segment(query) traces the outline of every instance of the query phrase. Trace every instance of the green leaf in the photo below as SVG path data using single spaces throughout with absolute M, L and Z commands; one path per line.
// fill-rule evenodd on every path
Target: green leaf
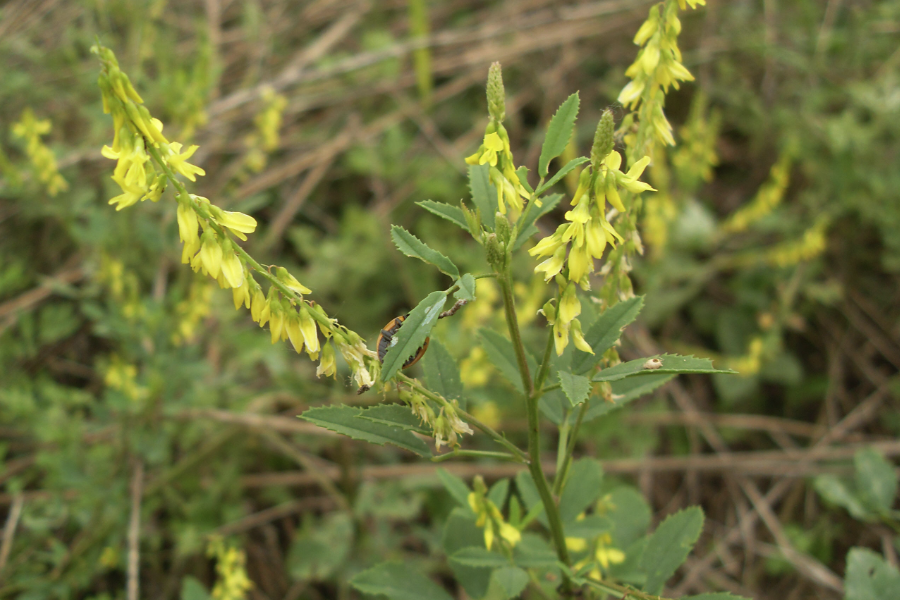
M 479 332 L 481 343 L 489 359 L 500 372 L 523 395 L 525 391 L 519 370 L 515 352 L 512 342 L 501 334 L 483 327 Z M 526 359 L 531 373 L 536 373 L 536 365 L 533 358 L 526 354 Z
M 449 204 L 437 202 L 430 200 L 426 200 L 415 203 L 426 210 L 455 224 L 468 232 L 469 230 L 463 211 L 458 207 Z
M 632 377 L 624 380 L 613 382 L 611 386 L 612 388 L 613 399 L 615 403 L 612 408 L 617 408 L 651 392 L 675 377 L 673 374 L 652 374 L 639 377 Z
M 516 171 L 517 177 L 520 183 L 529 193 L 533 193 L 533 189 L 530 185 L 527 179 L 527 175 L 529 170 L 526 166 L 520 166 Z
M 494 570 L 491 575 L 491 580 L 489 586 L 489 591 L 485 598 L 497 598 L 503 600 L 510 600 L 519 596 L 524 590 L 529 580 L 527 572 L 517 567 L 508 566 Z
M 854 547 L 848 552 L 845 582 L 845 600 L 883 600 L 900 598 L 900 572 L 889 564 L 879 555 L 869 549 Z
M 489 165 L 469 165 L 469 180 L 472 197 L 473 202 L 480 211 L 483 225 L 493 231 L 495 222 L 495 215 L 498 210 L 497 192 L 496 188 L 492 185 L 489 179 Z
M 465 403 L 463 399 L 463 388 L 457 363 L 443 344 L 433 338 L 429 345 L 428 351 L 422 359 L 423 368 L 426 382 L 429 389 L 447 399 L 456 399 L 463 410 L 465 410 Z
M 559 108 L 550 121 L 539 159 L 539 174 L 542 178 L 547 176 L 550 161 L 562 154 L 566 147 L 572 134 L 580 103 L 578 91 L 570 96 Z
M 590 161 L 589 157 L 579 157 L 571 160 L 550 179 L 538 188 L 535 194 L 538 195 L 542 193 L 554 185 L 564 177 L 571 171 L 580 165 Z
M 573 372 L 580 374 L 586 373 L 599 362 L 606 351 L 620 338 L 623 328 L 635 320 L 643 305 L 643 297 L 639 296 L 618 303 L 604 311 L 591 326 L 584 335 L 586 341 L 594 351 L 593 355 L 582 352 L 576 353 L 573 363 Z
M 404 255 L 419 259 L 436 267 L 444 273 L 454 279 L 459 279 L 459 272 L 457 267 L 450 259 L 439 252 L 434 250 L 402 227 L 397 225 L 392 225 L 391 234 L 393 240 L 396 246 Z
M 587 508 L 599 498 L 603 474 L 600 464 L 593 459 L 585 458 L 572 463 L 559 502 L 559 512 L 563 523 L 568 523 L 573 521 Z
M 655 357 L 647 357 L 620 364 L 601 371 L 593 376 L 592 380 L 596 382 L 609 381 L 616 381 L 630 377 L 639 376 L 698 373 L 703 374 L 719 373 L 721 374 L 736 373 L 736 371 L 715 369 L 710 359 L 675 355 L 664 355 Z M 658 358 L 662 364 L 661 368 L 651 369 L 645 366 L 652 358 Z
M 354 534 L 353 521 L 347 513 L 335 512 L 313 522 L 305 521 L 303 531 L 294 538 L 287 556 L 286 569 L 294 581 L 324 580 L 331 576 L 345 562 L 352 546 Z
M 416 570 L 410 569 L 409 565 L 399 562 L 388 562 L 359 573 L 350 581 L 351 585 L 362 592 L 369 594 L 386 596 L 391 600 L 453 600 L 448 592 Z
M 537 228 L 534 224 L 538 219 L 553 210 L 559 203 L 564 194 L 554 194 L 541 200 L 542 205 L 531 210 L 524 218 L 517 222 L 518 232 L 515 243 L 512 250 L 517 250 L 532 236 L 538 232 Z
M 382 365 L 381 380 L 385 382 L 391 380 L 406 361 L 418 351 L 436 324 L 446 301 L 447 295 L 445 291 L 437 291 L 431 293 L 412 310 L 399 329 L 394 335 L 394 341 L 385 356 Z
M 874 449 L 868 448 L 856 452 L 854 457 L 856 488 L 861 499 L 877 513 L 884 514 L 889 512 L 897 495 L 898 485 L 897 475 L 892 464 Z
M 454 295 L 457 300 L 465 300 L 471 302 L 475 300 L 476 286 L 476 281 L 473 275 L 466 273 L 456 282 L 458 284 L 458 288 Z
M 510 566 L 510 560 L 503 555 L 495 552 L 489 551 L 482 546 L 473 546 L 460 549 L 449 557 L 451 561 L 467 566 L 481 568 L 492 568 Z
M 828 503 L 842 507 L 848 511 L 854 518 L 864 521 L 868 520 L 873 516 L 861 499 L 856 496 L 855 491 L 850 489 L 842 480 L 832 475 L 822 475 L 815 478 L 813 485 L 818 494 L 824 498 Z
M 388 425 L 370 420 L 361 418 L 362 409 L 344 405 L 311 408 L 298 417 L 324 428 L 358 440 L 362 440 L 379 445 L 389 443 L 417 454 L 424 457 L 430 456 L 431 452 L 425 442 L 410 432 Z
M 438 468 L 437 471 L 438 476 L 445 488 L 458 504 L 468 510 L 471 510 L 468 503 L 468 496 L 471 491 L 462 479 L 442 468 Z
M 591 380 L 587 377 L 582 376 L 563 371 L 559 371 L 558 376 L 562 390 L 573 407 L 577 406 L 586 400 L 589 396 L 591 392 L 592 386 Z
M 699 507 L 692 507 L 673 514 L 666 518 L 649 539 L 642 560 L 641 565 L 648 575 L 643 591 L 655 595 L 660 594 L 665 583 L 686 559 L 701 533 L 704 519 L 703 510 Z
M 607 514 L 613 525 L 612 532 L 613 541 L 617 548 L 626 548 L 643 536 L 644 536 L 650 524 L 652 516 L 651 508 L 639 491 L 628 486 L 621 486 L 612 490 L 605 501 L 609 506 Z
M 601 534 L 612 530 L 613 526 L 611 519 L 605 516 L 596 515 L 592 515 L 579 520 L 574 520 L 565 524 L 565 531 L 566 537 L 582 538 L 592 540 Z
M 358 417 L 368 420 L 404 430 L 413 431 L 428 436 L 432 435 L 431 430 L 423 426 L 420 421 L 411 411 L 407 406 L 399 404 L 381 404 L 362 410 Z
M 497 481 L 490 489 L 487 496 L 489 500 L 491 500 L 502 512 L 508 494 L 509 486 L 509 478 L 505 478 Z
M 520 543 L 515 546 L 514 553 L 514 561 L 517 566 L 524 568 L 552 568 L 556 567 L 558 559 L 557 555 L 542 537 L 536 534 L 524 532 Z
M 461 548 L 484 545 L 483 531 L 475 525 L 475 517 L 469 508 L 455 508 L 447 519 L 444 528 L 442 536 L 442 546 L 445 556 L 451 556 Z M 449 560 L 449 565 L 455 578 L 471 598 L 483 598 L 488 588 L 490 579 L 490 571 L 482 568 L 469 567 Z
M 180 600 L 209 600 L 210 596 L 203 584 L 197 579 L 191 576 L 186 576 L 182 581 L 180 596 Z

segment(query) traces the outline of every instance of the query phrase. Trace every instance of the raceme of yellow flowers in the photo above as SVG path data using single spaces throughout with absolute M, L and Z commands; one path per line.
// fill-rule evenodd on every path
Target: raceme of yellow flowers
M 554 233 L 540 241 L 529 252 L 532 256 L 547 257 L 534 270 L 544 274 L 545 282 L 555 277 L 559 287 L 560 297 L 558 309 L 549 301 L 541 310 L 553 327 L 556 353 L 560 356 L 568 344 L 570 332 L 577 348 L 593 353 L 583 336 L 580 323 L 576 318 L 582 311 L 576 292 L 576 285 L 585 290 L 590 289 L 589 275 L 594 271 L 594 259 L 601 259 L 607 246 L 614 247 L 624 239 L 609 222 L 607 214 L 607 201 L 617 214 L 625 214 L 626 208 L 619 192 L 620 188 L 635 194 L 653 189 L 650 185 L 638 180 L 651 158 L 645 157 L 633 165 L 627 173 L 621 172 L 622 159 L 620 154 L 613 150 L 613 118 L 610 111 L 606 111 L 598 124 L 591 153 L 591 165 L 580 173 L 578 186 L 570 203 L 574 208 L 565 213 L 566 222 L 560 225 Z
M 216 280 L 220 287 L 232 289 L 235 308 L 246 307 L 260 327 L 269 325 L 272 342 L 290 340 L 297 353 L 305 350 L 312 360 L 319 360 L 317 375 L 336 376 L 335 345 L 346 360 L 356 384 L 361 387 L 373 385 L 380 366 L 376 354 L 368 349 L 360 336 L 332 320 L 319 305 L 303 298 L 311 292 L 282 267 L 277 267 L 274 274 L 259 264 L 236 243 L 235 239 L 246 240 L 246 235 L 255 231 L 257 221 L 246 214 L 222 210 L 203 197 L 188 193 L 175 174 L 180 174 L 192 182 L 205 174 L 202 169 L 187 162 L 198 148 L 192 145 L 183 151 L 181 143 L 169 141 L 162 133 L 163 124 L 151 115 L 110 49 L 97 45 L 91 49 L 101 59 L 102 69 L 98 83 L 102 93 L 104 112 L 112 115 L 115 131 L 113 144 L 103 148 L 103 155 L 118 161 L 112 178 L 123 191 L 109 201 L 118 211 L 145 200 L 158 201 L 170 182 L 175 188 L 177 203 L 176 213 L 180 238 L 183 243 L 182 262 Z M 269 291 L 265 295 L 253 272 L 270 281 Z M 320 343 L 319 332 L 326 339 Z

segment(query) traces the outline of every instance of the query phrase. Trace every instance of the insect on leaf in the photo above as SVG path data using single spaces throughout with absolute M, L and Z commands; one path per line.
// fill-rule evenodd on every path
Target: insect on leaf
M 382 363 L 381 380 L 385 382 L 391 380 L 407 359 L 416 353 L 438 321 L 439 316 L 446 302 L 447 294 L 443 291 L 437 291 L 430 294 L 413 309 L 393 337 L 392 345 L 387 352 Z

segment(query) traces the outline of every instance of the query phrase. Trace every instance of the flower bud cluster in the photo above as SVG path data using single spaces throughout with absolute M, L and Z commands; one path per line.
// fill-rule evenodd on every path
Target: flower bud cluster
M 476 525 L 484 529 L 485 546 L 489 551 L 492 547 L 496 535 L 499 535 L 500 541 L 510 549 L 516 546 L 521 540 L 521 533 L 517 528 L 506 522 L 498 507 L 487 496 L 487 488 L 482 477 L 478 474 L 473 481 L 474 491 L 468 494 L 468 504 L 477 517 Z
M 37 120 L 31 108 L 26 108 L 23 112 L 19 121 L 12 126 L 12 135 L 26 142 L 26 152 L 33 167 L 38 180 L 45 186 L 47 191 L 51 196 L 55 196 L 60 191 L 67 190 L 68 184 L 59 173 L 54 155 L 50 149 L 42 143 L 41 136 L 50 132 L 51 124 L 49 120 Z
M 410 406 L 412 413 L 424 424 L 431 428 L 435 439 L 435 446 L 439 450 L 444 444 L 454 448 L 459 446 L 458 437 L 466 434 L 473 435 L 473 430 L 457 414 L 458 405 L 455 400 L 449 401 L 436 413 L 426 398 L 415 390 L 401 389 L 398 396 Z

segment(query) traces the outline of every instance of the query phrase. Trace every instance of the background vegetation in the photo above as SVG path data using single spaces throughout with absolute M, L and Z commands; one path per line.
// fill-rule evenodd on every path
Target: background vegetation
M 378 395 L 355 396 L 344 371 L 337 381 L 315 378 L 314 367 L 232 309 L 230 294 L 181 266 L 172 207 L 147 203 L 117 214 L 106 202 L 117 193 L 99 148 L 111 138 L 96 84 L 98 63 L 88 50 L 96 35 L 111 48 L 172 137 L 201 145 L 195 160 L 207 173 L 194 190 L 225 208 L 255 215 L 260 225 L 250 253 L 295 272 L 329 311 L 373 342 L 382 325 L 446 283 L 439 274 L 395 251 L 387 235 L 392 222 L 434 240 L 466 270 L 484 269 L 479 252 L 457 229 L 413 205 L 423 199 L 454 203 L 467 194 L 463 157 L 476 150 L 484 130 L 484 76 L 491 61 L 503 62 L 512 150 L 534 165 L 548 118 L 571 91 L 580 90 L 582 110 L 571 155 L 586 153 L 602 109 L 614 105 L 636 51 L 632 39 L 651 2 L 454 1 L 167 2 L 19 1 L 0 7 L 0 454 L 0 506 L 7 524 L 0 549 L 0 597 L 125 597 L 130 558 L 138 547 L 142 597 L 354 598 L 350 576 L 392 556 L 452 587 L 441 532 L 454 504 L 430 465 L 400 451 L 339 439 L 294 417 L 311 405 L 378 402 Z M 847 550 L 864 546 L 855 557 L 895 584 L 897 559 L 896 470 L 900 428 L 900 200 L 900 119 L 900 2 L 708 1 L 709 7 L 684 15 L 680 46 L 697 81 L 668 96 L 666 109 L 680 146 L 655 158 L 648 176 L 660 193 L 646 204 L 644 257 L 633 268 L 637 292 L 648 295 L 642 320 L 627 330 L 619 353 L 627 359 L 667 351 L 708 356 L 742 376 L 679 378 L 636 406 L 588 423 L 578 441 L 580 454 L 603 459 L 604 485 L 631 483 L 650 503 L 654 523 L 683 506 L 700 503 L 708 517 L 702 539 L 669 591 L 674 595 L 724 589 L 752 598 L 855 598 Z M 477 302 L 439 325 L 435 335 L 461 363 L 471 412 L 510 431 L 525 427 L 520 405 L 489 400 L 510 386 L 474 342 L 478 328 L 502 325 L 498 291 L 480 279 Z M 481 472 L 489 482 L 516 475 L 518 465 L 454 462 L 443 466 L 466 479 Z M 544 284 L 516 289 L 521 316 L 532 315 L 546 301 Z M 322 478 L 337 482 L 338 496 L 321 487 Z M 529 274 L 535 263 L 524 261 L 513 268 Z M 337 508 L 347 499 L 354 518 Z

